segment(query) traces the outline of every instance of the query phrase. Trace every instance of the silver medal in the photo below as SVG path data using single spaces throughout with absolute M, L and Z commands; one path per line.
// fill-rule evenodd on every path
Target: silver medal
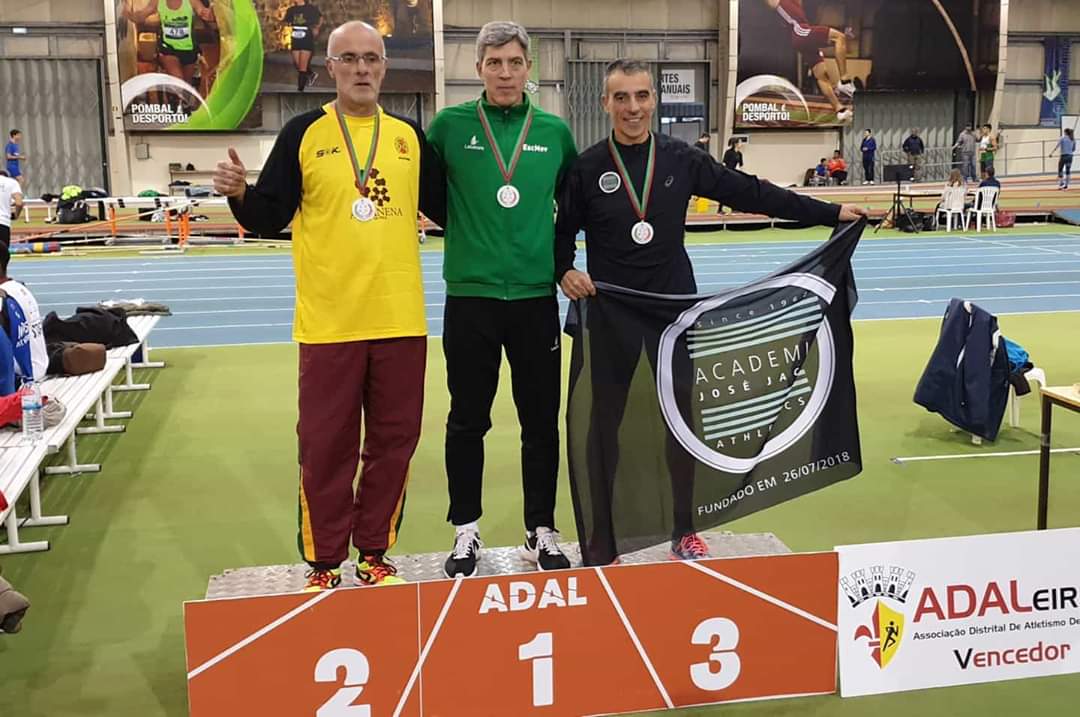
M 353 202 L 352 207 L 352 214 L 355 219 L 362 222 L 367 222 L 373 219 L 376 215 L 376 207 L 373 201 L 366 197 L 361 197 Z
M 513 208 L 520 202 L 520 193 L 518 189 L 509 183 L 500 187 L 497 193 L 497 200 L 500 205 L 505 208 Z
M 631 232 L 631 236 L 634 242 L 640 245 L 648 244 L 654 238 L 654 227 L 648 222 L 643 220 L 633 225 Z

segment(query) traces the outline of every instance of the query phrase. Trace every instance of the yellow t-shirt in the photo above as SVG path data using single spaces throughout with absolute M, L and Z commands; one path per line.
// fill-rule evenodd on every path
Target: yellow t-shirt
M 332 104 L 292 119 L 282 131 L 254 187 L 250 187 L 242 205 L 231 204 L 235 215 L 244 227 L 263 234 L 278 231 L 291 219 L 296 292 L 293 338 L 300 343 L 319 344 L 427 335 L 417 224 L 422 156 L 425 148 L 423 134 L 414 124 L 380 109 L 380 130 L 376 154 L 367 184 L 368 196 L 375 204 L 376 216 L 365 223 L 353 217 L 352 205 L 359 197 L 351 162 Z M 362 170 L 372 141 L 375 117 L 344 117 Z

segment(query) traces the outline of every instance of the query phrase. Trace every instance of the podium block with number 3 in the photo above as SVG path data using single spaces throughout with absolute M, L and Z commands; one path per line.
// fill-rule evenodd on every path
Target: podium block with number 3
M 346 717 L 489 715 L 578 715 L 627 712 L 747 699 L 834 692 L 835 687 L 837 559 L 832 553 L 595 568 L 286 595 L 191 602 L 185 606 L 191 714 L 195 717 L 244 714 L 277 714 Z

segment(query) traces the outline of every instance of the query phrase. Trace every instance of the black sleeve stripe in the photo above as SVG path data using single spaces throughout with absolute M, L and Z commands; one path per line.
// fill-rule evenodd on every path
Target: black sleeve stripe
M 326 114 L 321 107 L 293 117 L 285 125 L 279 134 L 254 186 L 249 185 L 241 205 L 230 199 L 229 205 L 236 219 L 245 229 L 253 233 L 270 235 L 281 232 L 292 220 L 299 205 L 302 192 L 302 173 L 299 154 L 304 134 L 311 125 Z

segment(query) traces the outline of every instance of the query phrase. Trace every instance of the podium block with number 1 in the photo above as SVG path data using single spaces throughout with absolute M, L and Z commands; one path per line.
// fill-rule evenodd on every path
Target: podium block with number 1
M 193 717 L 245 714 L 305 715 L 340 717 L 491 715 L 583 715 L 627 712 L 730 701 L 835 692 L 837 559 L 832 553 L 620 566 L 346 589 L 323 592 L 198 601 L 185 604 L 190 712 Z

